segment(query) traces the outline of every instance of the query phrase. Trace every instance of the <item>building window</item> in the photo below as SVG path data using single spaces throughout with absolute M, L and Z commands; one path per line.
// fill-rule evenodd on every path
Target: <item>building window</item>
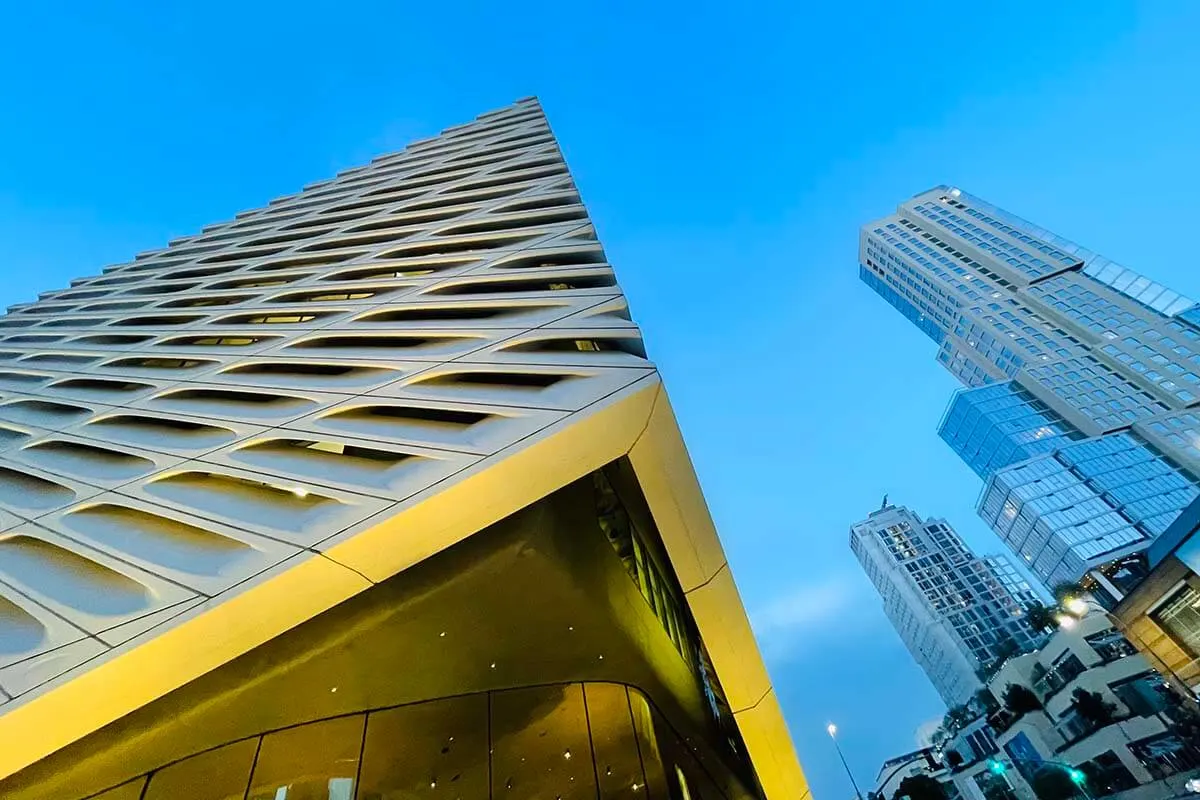
M 1180 589 L 1150 616 L 1175 642 L 1194 657 L 1200 653 L 1200 592 L 1189 585 Z
M 1057 730 L 1067 743 L 1073 743 L 1091 733 L 1095 728 L 1089 721 L 1081 716 L 1073 706 L 1068 706 L 1056 726 Z
M 595 472 L 593 478 L 597 523 L 625 566 L 631 578 L 637 585 L 679 652 L 690 665 L 696 662 L 692 651 L 688 625 L 684 621 L 680 603 L 671 587 L 672 583 L 649 554 L 647 546 L 607 476 L 602 472 Z
M 1195 744 L 1186 741 L 1175 733 L 1166 733 L 1130 744 L 1130 750 L 1156 779 L 1165 778 L 1181 771 L 1193 769 L 1200 766 L 1200 751 Z
M 1120 632 L 1114 629 L 1087 636 L 1084 638 L 1104 662 L 1110 662 L 1128 656 L 1136 654 L 1136 650 L 1124 637 Z
M 1163 710 L 1167 705 L 1164 693 L 1169 690 L 1162 678 L 1155 673 L 1149 672 L 1109 686 L 1123 704 L 1136 716 L 1150 716 Z
M 331 800 L 351 800 L 354 792 L 365 719 L 364 715 L 354 715 L 300 726 L 269 734 L 264 737 L 260 746 L 247 796 L 251 800 L 278 800 L 282 798 L 310 798 L 327 797 Z
M 1138 782 L 1129 770 L 1120 760 L 1113 751 L 1109 750 L 1102 753 L 1095 758 L 1078 765 L 1085 774 L 1088 791 L 1095 796 L 1105 796 L 1136 787 Z
M 1068 652 L 1065 656 L 1061 657 L 1046 671 L 1040 664 L 1035 666 L 1033 674 L 1033 688 L 1043 700 L 1059 691 L 1072 680 L 1085 671 L 1085 667 L 1078 657 Z
M 1017 800 L 1017 796 L 1005 777 L 988 771 L 984 771 L 974 776 L 973 780 L 986 800 Z

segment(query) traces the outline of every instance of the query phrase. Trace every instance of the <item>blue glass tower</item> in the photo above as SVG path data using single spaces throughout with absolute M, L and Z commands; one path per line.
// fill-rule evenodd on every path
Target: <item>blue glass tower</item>
M 1120 568 L 1101 571 L 1095 577 L 1123 593 L 1141 574 L 1131 574 L 1125 557 L 1144 551 L 1199 494 L 1195 481 L 1156 449 L 1131 433 L 1124 432 L 1067 444 L 1054 452 L 998 470 L 988 480 L 979 503 L 979 513 L 1018 556 L 1049 584 L 1079 579 L 1099 559 L 1106 565 L 1120 564 Z
M 1112 594 L 1120 594 L 1119 577 L 1129 576 L 1132 562 L 1200 491 L 1200 309 L 1195 302 L 1091 251 L 955 188 L 940 185 L 901 204 L 896 213 L 863 227 L 860 237 L 860 273 L 864 281 L 938 343 L 937 359 L 968 388 L 953 396 L 938 433 L 985 483 L 978 512 L 1032 571 L 1046 583 L 1091 578 Z
M 1008 381 L 956 393 L 939 426 L 938 435 L 985 481 L 998 469 L 1042 454 L 1051 453 L 1066 443 L 1083 438 L 1082 434 L 1051 408 L 1014 382 Z

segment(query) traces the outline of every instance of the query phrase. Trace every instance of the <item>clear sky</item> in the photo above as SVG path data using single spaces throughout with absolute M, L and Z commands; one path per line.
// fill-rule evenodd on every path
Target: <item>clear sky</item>
M 213 222 L 524 95 L 540 96 L 676 405 L 693 457 L 766 651 L 797 745 L 819 800 L 849 797 L 850 790 L 823 731 L 836 719 L 850 763 L 866 789 L 883 759 L 914 748 L 914 728 L 943 712 L 935 693 L 905 653 L 847 547 L 848 525 L 877 507 L 884 493 L 928 516 L 945 516 L 981 551 L 999 547 L 972 511 L 980 483 L 934 435 L 955 383 L 934 361 L 934 345 L 857 280 L 857 227 L 931 185 L 951 182 L 1193 296 L 1200 296 L 1196 251 L 1200 174 L 1200 5 L 1191 0 L 1092 2 L 926 3 L 381 3 L 241 2 L 210 0 L 202 3 L 9 3 L 0 37 L 0 303 L 16 302 Z

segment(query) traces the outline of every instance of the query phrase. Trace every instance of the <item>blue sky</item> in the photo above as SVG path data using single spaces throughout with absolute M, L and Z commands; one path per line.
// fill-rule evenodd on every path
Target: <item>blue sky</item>
M 972 511 L 980 484 L 935 436 L 936 424 L 955 384 L 933 361 L 934 346 L 857 280 L 857 227 L 938 182 L 954 183 L 1194 296 L 1200 296 L 1195 247 L 1170 232 L 1197 230 L 1200 48 L 1200 5 L 1185 1 L 996 4 L 794 3 L 555 3 L 551 4 L 241 3 L 214 0 L 202 3 L 19 4 L 7 9 L 0 55 L 0 303 L 21 301 L 390 149 L 526 95 L 539 94 L 667 382 L 713 511 L 761 636 L 798 747 L 819 799 L 846 797 L 850 791 L 822 728 L 835 719 L 852 768 L 867 785 L 882 759 L 913 747 L 915 727 L 942 712 L 937 697 L 903 650 L 847 547 L 847 526 L 877 506 L 884 493 L 928 516 L 946 516 L 980 550 L 998 548 Z

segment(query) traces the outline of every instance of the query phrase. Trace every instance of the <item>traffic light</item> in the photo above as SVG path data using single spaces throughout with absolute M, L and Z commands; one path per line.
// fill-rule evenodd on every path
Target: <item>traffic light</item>
M 1086 781 L 1086 777 L 1083 771 L 1075 768 L 1068 769 L 1068 774 L 1072 782 L 1077 785 L 1081 785 Z
M 988 768 L 994 775 L 1004 775 L 1006 771 L 1007 767 L 1005 763 L 997 759 L 988 759 Z

